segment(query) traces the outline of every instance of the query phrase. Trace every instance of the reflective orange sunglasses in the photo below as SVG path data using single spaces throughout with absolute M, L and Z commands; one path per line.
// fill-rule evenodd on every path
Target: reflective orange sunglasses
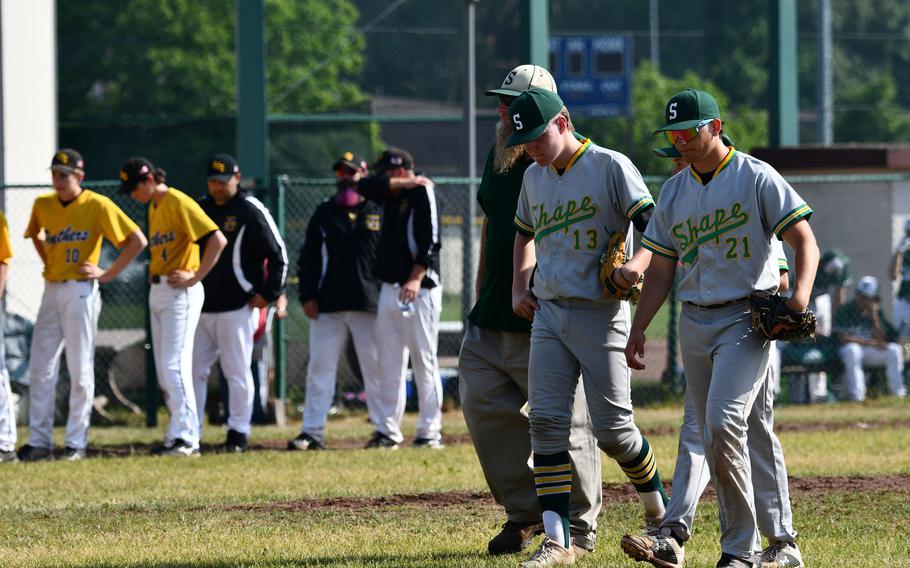
M 715 119 L 707 119 L 700 122 L 694 126 L 683 130 L 669 130 L 664 132 L 667 139 L 672 145 L 679 141 L 686 143 L 698 136 L 699 131 L 705 126 L 711 123 Z

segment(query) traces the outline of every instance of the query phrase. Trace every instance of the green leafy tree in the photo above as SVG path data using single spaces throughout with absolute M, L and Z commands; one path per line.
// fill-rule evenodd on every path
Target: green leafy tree
M 228 116 L 236 113 L 235 44 L 236 15 L 234 2 L 219 0 L 128 0 L 120 2 L 87 0 L 58 3 L 58 50 L 60 113 L 63 120 L 140 117 L 187 117 Z M 266 0 L 267 90 L 271 112 L 320 112 L 359 105 L 366 100 L 355 81 L 363 66 L 364 40 L 354 26 L 359 14 L 350 0 Z

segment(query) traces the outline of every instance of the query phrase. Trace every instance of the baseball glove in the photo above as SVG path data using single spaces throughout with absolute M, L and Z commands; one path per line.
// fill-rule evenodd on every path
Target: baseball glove
M 609 297 L 619 300 L 627 300 L 634 304 L 638 301 L 641 291 L 642 277 L 635 283 L 625 280 L 619 268 L 623 266 L 628 259 L 625 253 L 625 234 L 619 231 L 612 233 L 608 243 L 601 255 L 600 261 L 599 280 L 603 290 L 603 297 Z
M 813 312 L 807 309 L 803 312 L 795 312 L 786 306 L 784 297 L 764 291 L 752 291 L 749 299 L 752 324 L 752 328 L 760 335 L 769 340 L 781 340 L 790 341 L 804 339 L 815 339 L 816 318 Z

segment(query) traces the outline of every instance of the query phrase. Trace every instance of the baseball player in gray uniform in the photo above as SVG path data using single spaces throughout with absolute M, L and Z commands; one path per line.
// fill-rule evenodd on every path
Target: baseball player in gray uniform
M 508 145 L 523 144 L 534 162 L 525 171 L 515 217 L 516 233 L 513 256 L 513 311 L 533 321 L 528 374 L 531 438 L 536 488 L 547 538 L 522 568 L 532 568 L 575 562 L 568 522 L 573 475 L 568 450 L 573 400 L 580 373 L 599 447 L 617 461 L 640 494 L 648 521 L 652 523 L 664 515 L 666 500 L 653 451 L 634 423 L 630 394 L 630 373 L 622 351 L 628 335 L 629 304 L 604 297 L 598 275 L 602 250 L 613 232 L 629 233 L 630 225 L 653 207 L 653 200 L 638 171 L 626 156 L 573 137 L 562 100 L 552 91 L 534 88 L 518 96 L 508 109 L 513 129 Z
M 682 275 L 677 293 L 683 305 L 680 321 L 680 338 L 689 399 L 702 432 L 706 458 L 718 496 L 722 554 L 717 567 L 752 567 L 760 547 L 747 439 L 748 419 L 761 395 L 767 372 L 769 343 L 751 330 L 747 296 L 754 290 L 777 291 L 779 284 L 779 261 L 772 252 L 772 235 L 782 238 L 795 250 L 795 287 L 787 306 L 798 313 L 806 309 L 818 261 L 818 248 L 807 220 L 813 211 L 771 166 L 723 144 L 719 107 L 711 94 L 690 89 L 674 95 L 666 106 L 666 123 L 661 129 L 691 166 L 666 182 L 641 244 L 653 253 L 647 275 L 647 279 L 625 350 L 630 367 L 641 369 L 645 343 L 644 332 L 671 288 L 679 262 Z M 674 538 L 655 535 L 657 551 L 678 544 Z

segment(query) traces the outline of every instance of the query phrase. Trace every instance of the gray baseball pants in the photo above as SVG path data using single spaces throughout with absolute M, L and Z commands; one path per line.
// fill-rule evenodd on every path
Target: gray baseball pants
M 541 520 L 541 513 L 530 460 L 531 446 L 528 418 L 520 411 L 528 398 L 528 368 L 530 345 L 530 334 L 484 329 L 468 322 L 459 358 L 460 397 L 463 414 L 489 488 L 496 502 L 505 509 L 508 520 L 521 523 Z M 583 389 L 578 389 L 574 399 L 569 440 L 569 452 L 573 470 L 573 483 L 571 495 L 570 529 L 577 543 L 592 549 L 596 532 L 596 519 L 602 507 L 602 477 L 600 452 L 597 447 Z
M 699 426 L 703 431 L 705 455 L 718 496 L 722 551 L 738 557 L 749 557 L 760 550 L 751 472 L 751 462 L 747 444 L 748 418 L 761 394 L 767 371 L 769 343 L 752 332 L 747 300 L 722 307 L 706 309 L 684 304 L 679 325 L 680 344 L 687 385 L 687 391 Z

